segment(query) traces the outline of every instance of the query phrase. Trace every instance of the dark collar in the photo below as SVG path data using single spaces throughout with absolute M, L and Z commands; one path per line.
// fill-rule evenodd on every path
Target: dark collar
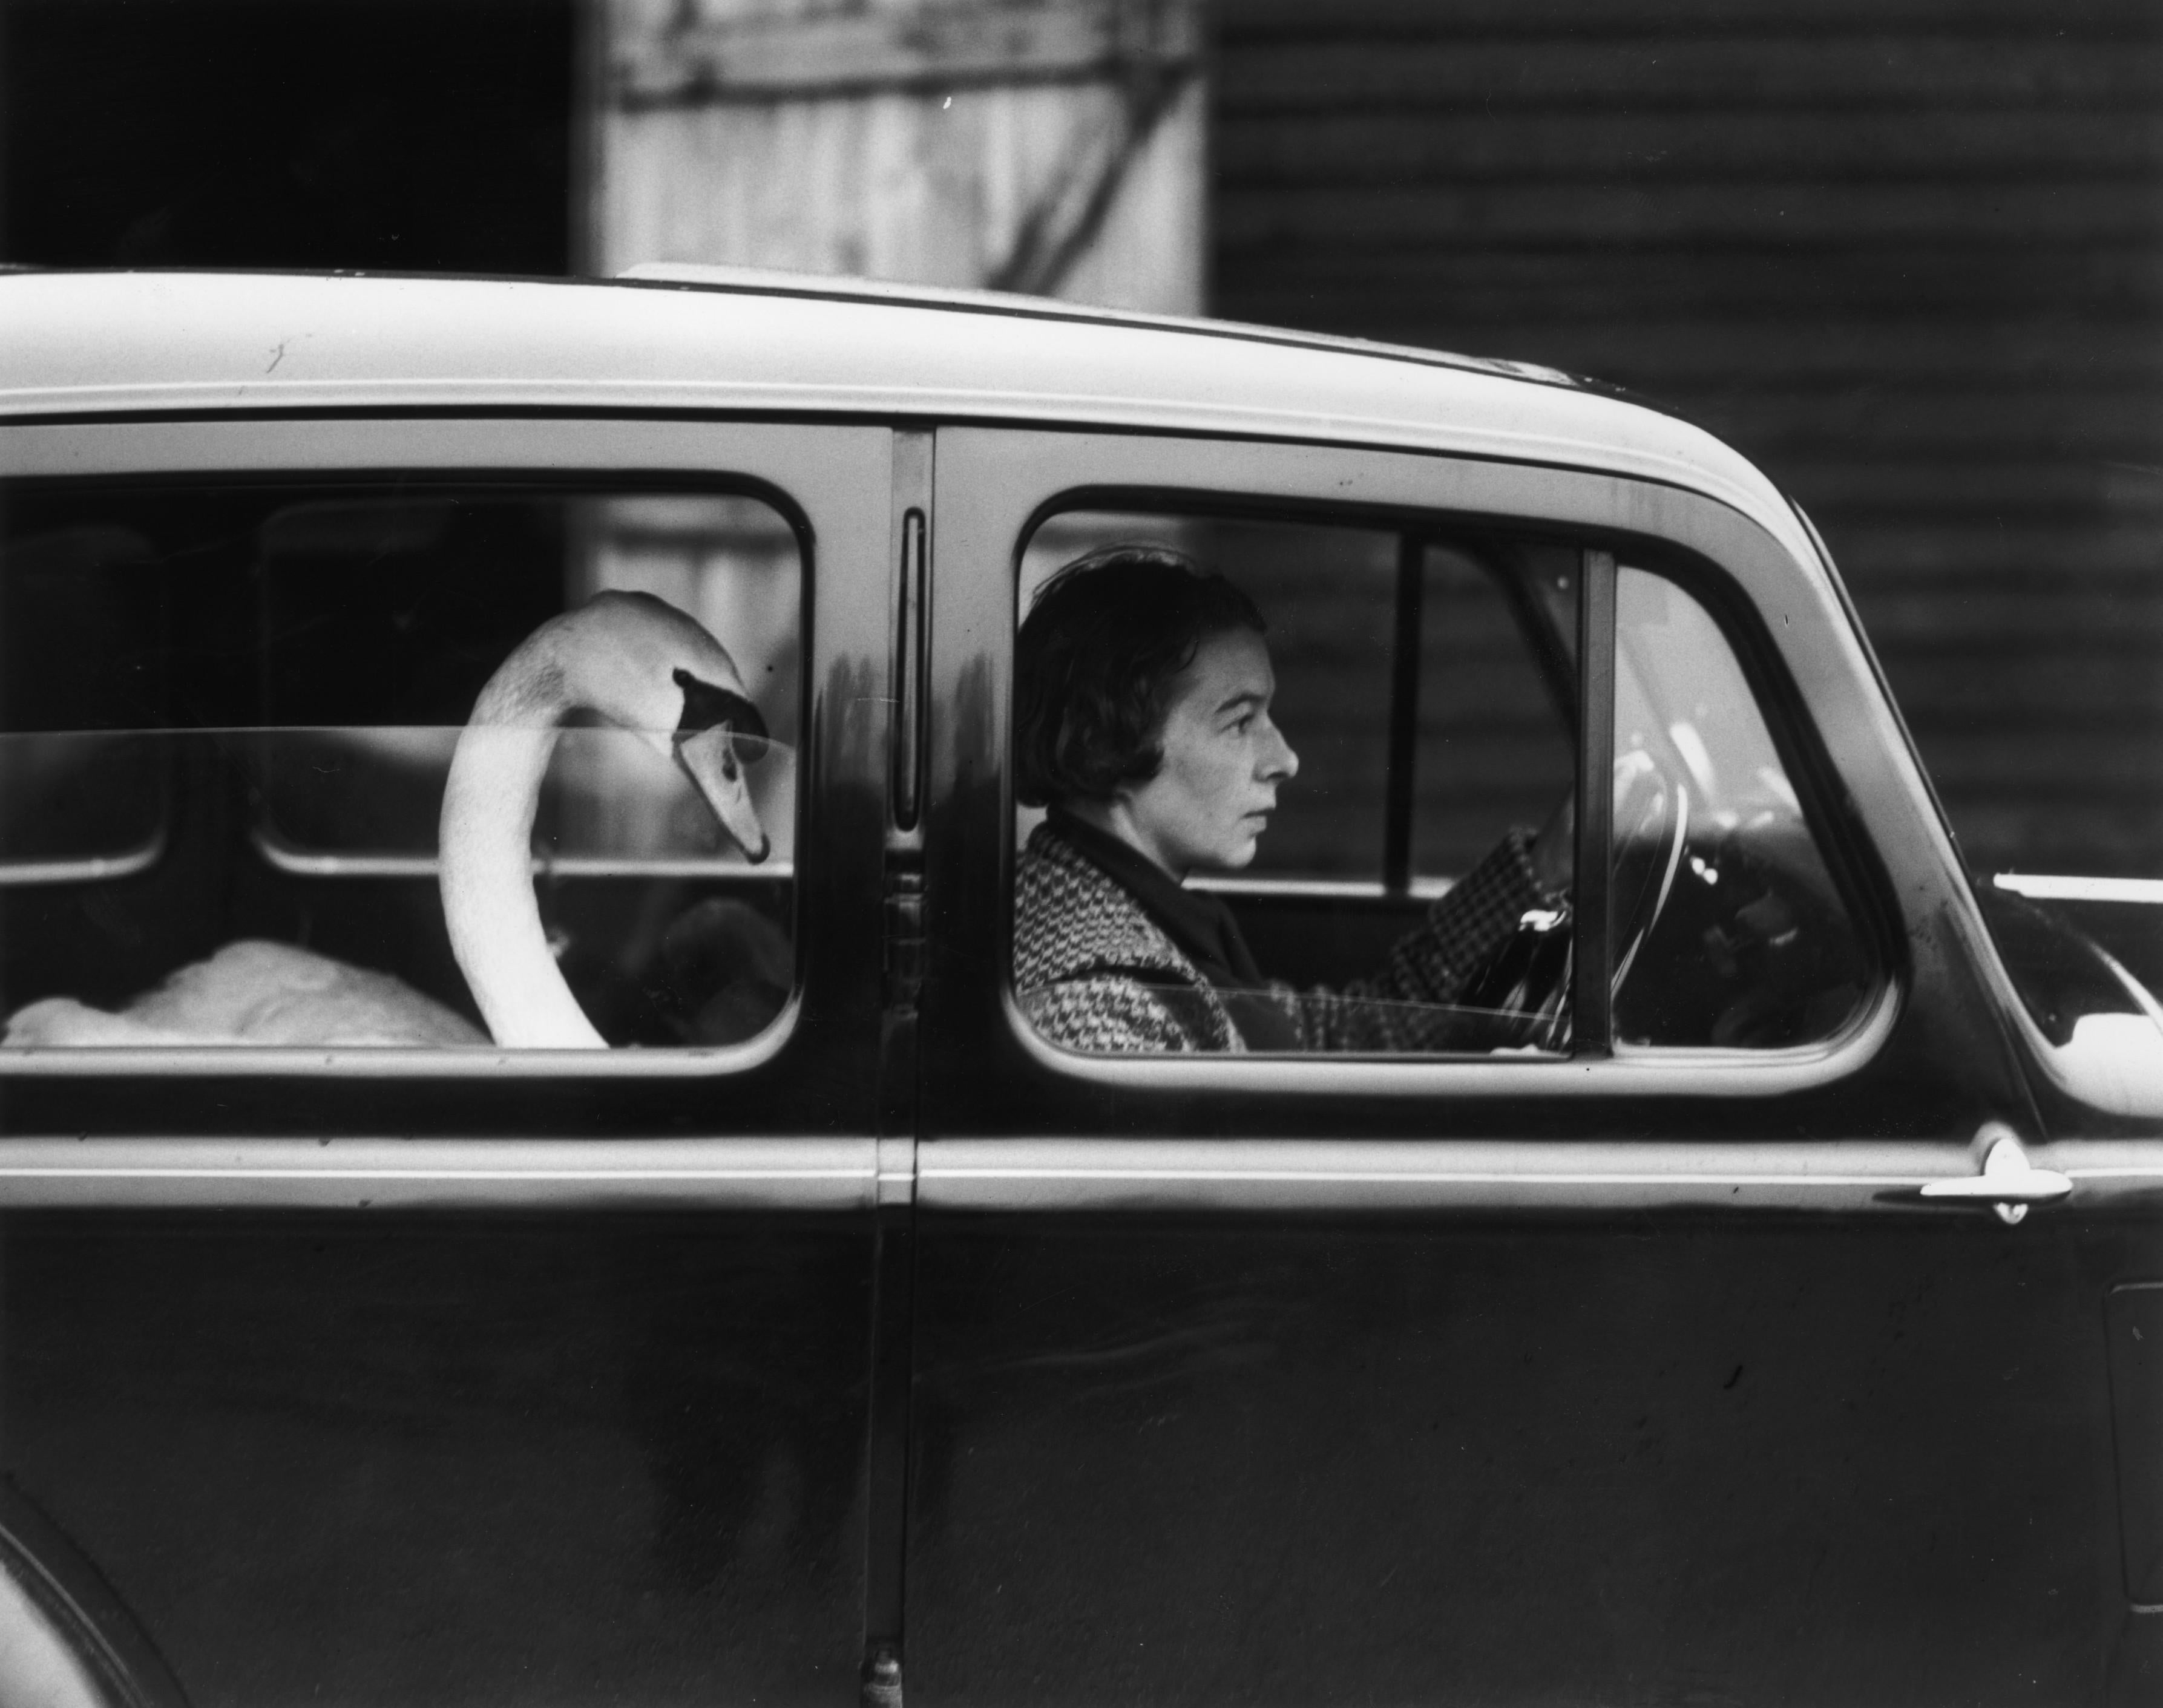
M 1052 828 L 1134 897 L 1145 911 L 1212 985 L 1227 988 L 1260 989 L 1265 983 L 1233 916 L 1220 897 L 1188 889 L 1131 845 L 1055 806 L 1046 817 Z

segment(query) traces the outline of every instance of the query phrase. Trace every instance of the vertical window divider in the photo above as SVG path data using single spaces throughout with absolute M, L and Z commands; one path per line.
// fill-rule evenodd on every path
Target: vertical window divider
M 1400 535 L 1396 584 L 1394 645 L 1388 741 L 1383 870 L 1385 891 L 1392 896 L 1409 893 L 1411 880 L 1411 849 L 1418 727 L 1426 540 L 1409 530 Z
M 914 832 L 918 826 L 921 785 L 923 673 L 925 651 L 926 518 L 922 508 L 910 507 L 903 519 L 901 560 L 898 567 L 893 664 L 894 706 L 893 725 L 893 824 L 900 832 Z
M 1583 555 L 1579 611 L 1579 695 L 1573 961 L 1576 970 L 1572 994 L 1574 1053 L 1580 1057 L 1605 1057 L 1612 1054 L 1611 1012 L 1612 940 L 1610 894 L 1616 656 L 1616 561 L 1611 551 L 1588 549 Z

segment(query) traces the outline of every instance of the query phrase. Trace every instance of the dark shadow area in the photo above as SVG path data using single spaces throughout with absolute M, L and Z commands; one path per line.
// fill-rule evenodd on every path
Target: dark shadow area
M 556 274 L 569 265 L 574 18 L 573 0 L 6 0 L 0 6 L 0 260 L 51 266 L 296 267 Z

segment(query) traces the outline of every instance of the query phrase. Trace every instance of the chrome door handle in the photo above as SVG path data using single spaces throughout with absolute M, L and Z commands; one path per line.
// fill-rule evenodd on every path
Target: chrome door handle
M 1983 1130 L 1997 1135 L 1988 1150 L 1981 1174 L 1931 1181 L 1920 1188 L 1923 1197 L 1992 1204 L 2002 1222 L 2014 1225 L 2024 1217 L 2030 1204 L 2051 1202 L 2071 1194 L 2072 1183 L 2065 1174 L 2032 1167 L 2017 1137 L 2004 1126 L 1994 1123 Z

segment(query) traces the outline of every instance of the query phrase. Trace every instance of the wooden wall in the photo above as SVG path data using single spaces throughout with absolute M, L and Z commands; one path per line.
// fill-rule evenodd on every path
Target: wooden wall
M 586 266 L 604 275 L 647 260 L 733 264 L 1018 290 L 1162 311 L 1198 312 L 1203 273 L 1204 124 L 1198 0 L 589 0 L 598 21 Z
M 2163 875 L 2163 6 L 2139 0 L 1229 0 L 1215 13 L 1212 311 L 1230 316 L 1546 362 L 1633 386 L 1736 443 L 1803 502 L 1830 541 L 1972 862 L 1980 869 Z

